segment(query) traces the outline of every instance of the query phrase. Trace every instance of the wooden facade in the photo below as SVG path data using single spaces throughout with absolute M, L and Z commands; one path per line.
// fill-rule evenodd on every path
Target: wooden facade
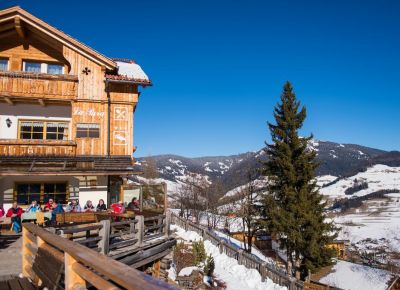
M 82 176 L 113 176 L 113 179 L 97 184 L 97 188 L 85 187 L 86 195 L 97 190 L 110 192 L 109 187 L 114 185 L 118 187 L 128 175 L 136 173 L 133 169 L 135 148 L 133 134 L 135 109 L 139 98 L 139 87 L 151 86 L 151 82 L 146 75 L 134 61 L 123 59 L 112 59 L 105 56 L 32 15 L 19 7 L 13 7 L 0 11 L 0 195 L 10 196 L 12 186 L 1 176 L 43 176 L 75 176 L 76 180 L 65 177 L 72 184 L 78 184 Z M 70 192 L 81 192 L 81 188 L 71 185 Z

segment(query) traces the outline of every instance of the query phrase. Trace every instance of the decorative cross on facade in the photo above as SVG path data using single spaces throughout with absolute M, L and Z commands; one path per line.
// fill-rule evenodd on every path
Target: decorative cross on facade
M 89 70 L 88 67 L 85 67 L 83 71 L 82 69 L 82 73 L 86 74 L 87 75 L 91 72 L 90 68 Z

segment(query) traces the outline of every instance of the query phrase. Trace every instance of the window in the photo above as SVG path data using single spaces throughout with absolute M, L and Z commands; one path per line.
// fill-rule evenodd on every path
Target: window
M 47 122 L 46 127 L 46 139 L 49 140 L 67 140 L 68 134 L 68 125 L 67 123 L 55 122 Z
M 22 121 L 24 122 L 20 122 L 20 139 L 43 139 L 44 128 L 44 124 L 43 122 L 29 121 Z
M 24 62 L 24 71 L 28 72 L 41 73 L 41 63 L 37 62 Z
M 6 59 L 0 59 L 0 71 L 7 71 L 8 69 L 8 60 Z
M 32 183 L 19 183 L 15 185 L 15 193 L 16 195 L 14 200 L 19 204 L 26 205 L 30 204 L 34 200 L 41 204 L 46 203 L 51 198 L 62 203 L 66 203 L 68 199 L 67 182 L 48 183 L 34 182 Z
M 40 121 L 21 121 L 19 125 L 19 133 L 20 139 L 24 139 L 41 140 L 45 139 L 48 140 L 68 140 L 68 130 L 69 128 L 68 123 L 64 122 Z
M 40 73 L 55 74 L 63 74 L 64 72 L 64 68 L 62 64 L 48 63 L 44 63 L 36 61 L 24 61 L 23 64 L 23 70 L 26 72 Z
M 100 136 L 100 125 L 98 124 L 77 124 L 77 133 L 76 137 L 79 138 L 99 138 Z
M 18 204 L 23 204 L 27 205 L 31 203 L 33 200 L 40 201 L 40 187 L 41 187 L 40 183 L 27 183 L 25 184 L 18 184 L 16 187 L 17 197 L 16 195 L 16 200 Z
M 60 201 L 61 203 L 65 203 L 67 200 L 67 187 L 66 183 L 45 183 L 44 185 L 44 189 L 43 202 L 46 203 L 50 198 L 56 201 Z
M 50 74 L 63 74 L 63 66 L 58 64 L 47 64 L 47 73 Z

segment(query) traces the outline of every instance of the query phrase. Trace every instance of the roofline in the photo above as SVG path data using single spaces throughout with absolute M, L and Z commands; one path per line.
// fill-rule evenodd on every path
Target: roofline
M 46 34 L 51 36 L 65 45 L 79 52 L 86 57 L 97 63 L 104 65 L 107 69 L 113 69 L 117 67 L 116 63 L 110 58 L 103 55 L 92 48 L 82 43 L 77 40 L 45 22 L 26 11 L 19 6 L 15 6 L 1 10 L 0 11 L 0 23 L 14 18 L 18 16 L 25 22 Z

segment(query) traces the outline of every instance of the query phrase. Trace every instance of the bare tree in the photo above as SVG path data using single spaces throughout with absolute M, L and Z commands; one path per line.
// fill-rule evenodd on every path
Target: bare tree
M 218 178 L 208 187 L 205 188 L 205 196 L 206 200 L 205 211 L 207 218 L 207 224 L 209 228 L 211 228 L 215 229 L 221 219 L 221 216 L 219 212 L 219 208 L 220 202 L 219 204 L 220 197 L 224 194 L 225 190 L 222 181 Z
M 247 252 L 251 253 L 252 247 L 252 241 L 255 236 L 257 231 L 261 228 L 260 220 L 261 212 L 261 208 L 259 204 L 259 192 L 256 187 L 255 180 L 256 175 L 254 170 L 249 169 L 247 175 L 247 181 L 249 182 L 238 190 L 237 215 L 241 218 L 243 227 L 242 232 L 243 234 L 244 248 Z

